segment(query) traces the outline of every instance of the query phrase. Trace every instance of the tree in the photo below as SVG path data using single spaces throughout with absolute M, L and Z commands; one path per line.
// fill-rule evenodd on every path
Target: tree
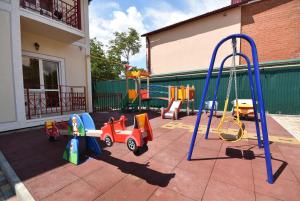
M 112 52 L 117 55 L 121 56 L 121 58 L 123 61 L 123 63 L 128 63 L 129 65 L 130 57 L 131 56 L 132 56 L 138 53 L 139 53 L 141 46 L 140 38 L 138 33 L 135 29 L 131 28 L 130 27 L 128 33 L 124 32 L 115 32 L 114 34 L 115 38 L 112 40 L 111 40 L 109 44 L 110 44 L 109 53 Z
M 94 37 L 90 42 L 91 60 L 91 65 L 92 79 L 95 80 L 107 80 L 114 79 L 118 78 L 119 72 L 114 69 L 113 64 L 107 57 L 104 50 L 103 49 L 103 44 L 95 39 Z
M 124 32 L 115 32 L 114 34 L 115 38 L 109 42 L 108 51 L 104 51 L 102 43 L 96 40 L 96 38 L 92 39 L 90 43 L 91 58 L 91 62 L 92 80 L 103 80 L 120 79 L 120 74 L 125 72 L 124 64 L 129 64 L 130 56 L 137 54 L 140 50 L 141 45 L 139 35 L 137 31 L 130 27 L 128 33 Z

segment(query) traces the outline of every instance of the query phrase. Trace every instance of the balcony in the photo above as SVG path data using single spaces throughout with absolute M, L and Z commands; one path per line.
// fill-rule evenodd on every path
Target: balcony
M 86 111 L 86 90 L 84 86 L 65 86 L 59 85 L 61 86 L 49 87 L 41 86 L 37 87 L 27 88 L 24 89 L 25 102 L 26 116 L 27 119 L 35 119 L 48 117 L 53 116 L 65 115 L 73 113 L 83 112 Z
M 82 30 L 81 15 L 81 11 L 80 0 L 20 0 L 21 16 L 21 31 L 29 32 L 64 42 L 68 42 L 72 43 L 85 37 L 85 33 Z
M 60 21 L 72 27 L 76 28 L 80 30 L 81 28 L 80 11 L 80 7 L 79 3 L 80 1 L 75 0 L 71 0 L 72 4 L 67 3 L 61 0 L 20 0 L 20 3 L 21 7 L 40 13 L 42 15 L 46 16 L 55 20 Z

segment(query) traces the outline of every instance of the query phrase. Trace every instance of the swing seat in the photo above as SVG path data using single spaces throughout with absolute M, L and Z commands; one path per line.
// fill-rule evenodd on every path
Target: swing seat
M 223 140 L 232 142 L 236 142 L 242 139 L 244 134 L 245 125 L 241 122 L 236 120 L 229 117 L 226 117 L 223 122 L 220 122 L 220 123 L 217 130 L 221 139 Z M 223 128 L 223 124 L 225 123 L 229 123 L 234 125 L 237 129 L 232 128 L 224 129 Z

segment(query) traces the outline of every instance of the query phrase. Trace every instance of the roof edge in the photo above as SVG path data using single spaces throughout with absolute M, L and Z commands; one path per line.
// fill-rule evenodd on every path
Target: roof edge
M 192 22 L 199 19 L 210 16 L 211 15 L 226 11 L 227 10 L 238 7 L 242 5 L 247 4 L 252 1 L 256 1 L 254 0 L 246 0 L 239 3 L 234 4 L 215 10 L 199 15 L 182 21 L 166 26 L 149 32 L 141 35 L 141 37 L 143 37 L 151 35 L 164 31 L 175 28 L 176 27 L 186 23 Z

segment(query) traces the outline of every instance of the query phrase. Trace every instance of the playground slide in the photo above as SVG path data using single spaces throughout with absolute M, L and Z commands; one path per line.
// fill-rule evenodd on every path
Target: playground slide
M 172 101 L 168 107 L 169 108 L 163 109 L 162 110 L 162 114 L 161 112 L 162 118 L 167 118 L 178 119 L 178 113 L 179 113 L 182 102 L 181 100 L 175 100 L 177 101 Z

